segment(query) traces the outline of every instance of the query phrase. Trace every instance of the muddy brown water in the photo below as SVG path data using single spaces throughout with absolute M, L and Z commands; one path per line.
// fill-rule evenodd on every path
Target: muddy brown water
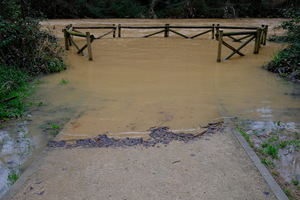
M 145 137 L 148 129 L 155 126 L 167 126 L 174 130 L 185 130 L 189 132 L 197 131 L 208 122 L 234 116 L 256 120 L 300 122 L 299 112 L 300 104 L 299 98 L 289 95 L 299 91 L 297 87 L 262 69 L 261 66 L 268 62 L 283 45 L 269 43 L 263 47 L 258 55 L 253 54 L 253 43 L 248 45 L 242 52 L 247 55 L 243 57 L 235 56 L 230 60 L 220 63 L 216 63 L 217 42 L 210 39 L 210 34 L 193 40 L 189 40 L 178 37 L 162 38 L 140 38 L 136 37 L 150 32 L 146 30 L 124 30 L 121 34 L 127 38 L 108 38 L 96 41 L 92 44 L 94 61 L 88 61 L 86 56 L 78 56 L 73 48 L 67 53 L 66 60 L 68 64 L 68 71 L 48 76 L 42 80 L 46 82 L 37 93 L 53 106 L 60 106 L 64 105 L 75 108 L 77 114 L 73 114 L 72 118 L 66 125 L 57 139 L 62 140 L 70 140 L 91 137 L 104 133 L 116 137 Z M 219 23 L 223 25 L 251 26 L 270 25 L 270 33 L 279 33 L 272 29 L 284 19 L 253 19 L 217 20 L 213 19 L 205 20 L 133 20 L 129 19 L 111 20 L 51 20 L 43 23 L 50 28 L 61 38 L 61 29 L 65 24 L 86 25 L 109 24 L 162 24 L 166 23 L 182 25 L 205 25 L 213 23 Z M 223 56 L 228 55 L 229 51 L 223 46 Z M 184 30 L 183 33 L 192 35 L 195 31 Z M 62 80 L 66 80 L 70 83 L 64 85 L 58 84 Z M 94 30 L 89 30 L 97 36 L 102 33 Z M 79 44 L 83 44 L 83 40 L 78 40 Z

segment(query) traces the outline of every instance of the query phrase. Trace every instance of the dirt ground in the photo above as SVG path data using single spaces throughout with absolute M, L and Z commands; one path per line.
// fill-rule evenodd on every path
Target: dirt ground
M 98 148 L 48 149 L 45 157 L 39 161 L 35 168 L 23 177 L 25 181 L 20 188 L 12 190 L 10 200 L 21 200 L 25 199 L 36 200 L 40 199 L 44 200 L 63 199 L 81 200 L 86 199 L 92 200 L 97 199 L 128 200 L 141 199 L 145 200 L 170 199 L 238 199 L 256 199 L 276 199 L 244 151 L 229 130 L 224 133 L 203 136 L 200 140 L 193 141 L 188 143 L 174 142 L 166 146 L 162 145 L 156 147 L 146 148 L 141 146 L 124 148 Z

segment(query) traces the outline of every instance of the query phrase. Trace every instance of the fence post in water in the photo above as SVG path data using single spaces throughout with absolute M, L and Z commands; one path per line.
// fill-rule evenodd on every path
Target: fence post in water
M 72 46 L 73 45 L 71 41 L 71 37 L 72 37 L 69 33 L 68 36 L 69 46 Z M 73 26 L 74 25 L 70 24 L 68 26 L 69 28 L 67 29 L 73 31 Z
M 121 24 L 118 24 L 118 36 L 120 39 L 121 35 Z
M 256 32 L 255 43 L 254 50 L 254 54 L 258 54 L 259 52 L 260 45 L 261 31 L 263 29 L 259 28 L 258 28 Z
M 214 39 L 215 29 L 215 24 L 212 24 L 212 31 L 211 29 L 212 33 L 212 39 Z
M 116 26 L 117 25 L 113 24 L 113 28 L 114 26 L 113 31 L 113 38 L 115 38 L 116 34 Z
M 260 40 L 260 44 L 263 44 L 265 35 L 265 25 L 262 25 L 261 28 L 262 30 Z
M 69 43 L 68 34 L 66 30 L 67 29 L 63 29 L 65 44 L 65 49 L 68 50 L 69 50 Z
M 221 62 L 221 52 L 223 41 L 223 31 L 218 31 L 218 41 L 219 41 L 218 45 L 218 49 L 217 62 Z
M 169 37 L 169 24 L 165 24 L 165 28 L 164 37 Z
M 216 40 L 218 40 L 219 30 L 219 28 L 220 24 L 217 24 L 216 27 Z
M 88 56 L 89 60 L 93 60 L 92 54 L 91 43 L 91 39 L 90 32 L 86 32 L 87 44 L 88 52 Z
M 268 30 L 268 25 L 265 25 L 264 36 L 263 46 L 264 45 L 266 45 L 267 38 Z

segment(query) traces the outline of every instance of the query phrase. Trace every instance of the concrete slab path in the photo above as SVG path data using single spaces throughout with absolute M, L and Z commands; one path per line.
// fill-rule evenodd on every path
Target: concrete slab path
M 149 148 L 139 146 L 123 148 L 86 148 L 64 149 L 50 149 L 46 151 L 46 156 L 39 160 L 33 169 L 23 177 L 23 182 L 20 187 L 16 187 L 12 190 L 8 199 L 15 200 L 57 200 L 97 200 L 101 199 L 110 200 L 173 200 L 177 199 L 192 200 L 215 200 L 219 199 L 254 200 L 265 199 L 272 200 L 276 199 L 263 179 L 243 149 L 230 131 L 223 133 L 217 133 L 213 135 L 207 135 L 198 140 L 187 143 L 173 142 L 167 146 L 161 145 Z

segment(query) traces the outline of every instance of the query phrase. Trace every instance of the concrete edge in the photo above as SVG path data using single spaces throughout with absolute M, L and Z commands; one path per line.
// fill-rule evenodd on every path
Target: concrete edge
M 43 161 L 44 157 L 48 154 L 49 150 L 49 149 L 47 146 L 29 165 L 25 171 L 23 172 L 19 178 L 9 189 L 0 199 L 1 200 L 8 200 L 14 197 L 14 196 L 20 188 L 22 188 L 28 180 L 37 170 Z
M 255 152 L 250 146 L 243 136 L 239 133 L 236 130 L 232 129 L 233 134 L 235 137 L 239 142 L 250 158 L 253 162 L 256 167 L 259 171 L 262 176 L 272 191 L 278 200 L 289 200 L 289 199 L 278 184 L 269 171 L 266 167 L 262 164 L 260 159 Z

